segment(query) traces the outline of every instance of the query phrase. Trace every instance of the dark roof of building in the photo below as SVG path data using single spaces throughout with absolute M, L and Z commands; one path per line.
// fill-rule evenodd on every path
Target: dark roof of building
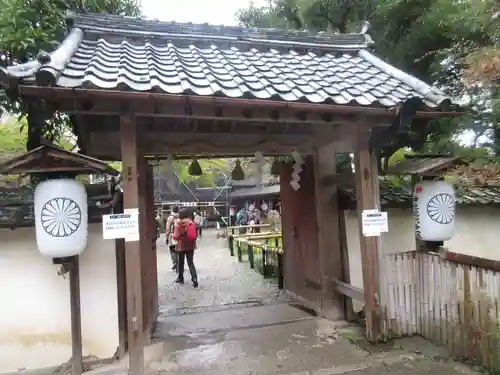
M 500 205 L 500 187 L 478 187 L 462 185 L 455 186 L 457 197 L 457 203 L 464 205 Z M 380 198 L 382 206 L 407 208 L 412 206 L 413 199 L 412 194 L 412 189 L 408 186 L 403 186 L 395 187 L 381 182 L 380 187 Z M 355 188 L 351 187 L 341 187 L 340 201 L 340 205 L 344 208 L 351 208 L 356 206 L 356 195 Z
M 457 199 L 457 203 L 465 205 L 500 205 L 500 186 L 484 186 L 456 185 Z M 380 181 L 380 195 L 381 205 L 387 207 L 396 207 L 407 208 L 412 207 L 413 198 L 411 188 L 404 184 L 398 186 L 394 186 L 382 180 Z M 230 198 L 248 198 L 275 195 L 279 195 L 280 191 L 280 185 L 276 184 L 270 186 L 242 188 L 231 192 Z M 350 209 L 356 207 L 356 192 L 354 187 L 341 186 L 339 189 L 339 198 L 340 206 L 344 209 Z
M 72 28 L 65 39 L 53 53 L 39 55 L 38 60 L 0 70 L 0 81 L 7 85 L 10 80 L 18 80 L 22 84 L 32 84 L 70 88 L 120 89 L 142 91 L 157 91 L 170 94 L 191 94 L 205 96 L 223 96 L 233 98 L 250 98 L 366 106 L 391 107 L 413 98 L 419 98 L 428 107 L 446 107 L 455 103 L 441 91 L 397 69 L 369 52 L 372 41 L 367 34 L 337 34 L 234 27 L 171 23 L 102 14 L 77 14 L 72 16 Z
M 261 186 L 247 187 L 234 190 L 230 192 L 230 197 L 231 199 L 251 197 L 259 197 L 276 195 L 280 195 L 280 184 L 273 184 L 275 185 Z
M 33 226 L 35 221 L 34 212 L 34 195 L 35 187 L 30 185 L 17 188 L 0 188 L 0 228 L 12 228 Z M 100 222 L 104 212 L 101 205 L 96 202 L 106 201 L 110 201 L 112 197 L 109 193 L 107 183 L 102 184 L 85 184 L 88 200 L 88 214 L 89 222 Z
M 259 183 L 257 178 L 247 178 L 249 179 L 242 180 L 236 181 L 238 180 L 232 180 L 231 182 L 231 186 L 232 190 L 241 189 L 241 188 L 250 187 L 255 187 L 260 184 Z M 262 178 L 262 186 L 269 186 L 278 184 L 279 186 L 279 176 L 276 176 L 268 174 L 269 175 L 263 175 Z
M 196 183 L 182 183 L 176 174 L 172 174 L 171 176 L 154 175 L 153 179 L 154 185 L 155 203 L 166 202 L 196 202 L 194 201 L 205 202 L 222 201 L 226 199 L 226 197 L 224 193 L 219 194 L 221 189 L 216 187 L 207 189 L 200 189 L 196 187 Z M 173 184 L 169 188 L 168 180 L 169 178 L 173 179 Z M 173 185 L 174 189 L 171 188 Z
M 65 150 L 55 146 L 46 144 L 11 159 L 0 165 L 0 174 L 16 174 L 35 173 L 55 171 L 60 172 L 72 172 L 81 174 L 98 173 L 103 173 L 114 176 L 116 176 L 120 173 L 103 161 L 81 154 Z
M 16 206 L 20 205 L 33 204 L 35 187 L 30 185 L 25 185 L 25 186 L 14 188 L 10 188 L 0 187 L 0 206 L 9 206 L 11 205 Z M 85 184 L 88 198 L 91 201 L 106 199 L 111 197 L 109 193 L 107 183 L 103 183 L 99 184 Z
M 440 175 L 446 171 L 459 165 L 468 165 L 469 163 L 456 156 L 444 155 L 429 155 L 423 154 L 421 155 L 405 155 L 405 158 L 391 166 L 386 172 L 387 174 L 408 175 L 414 175 L 429 176 Z

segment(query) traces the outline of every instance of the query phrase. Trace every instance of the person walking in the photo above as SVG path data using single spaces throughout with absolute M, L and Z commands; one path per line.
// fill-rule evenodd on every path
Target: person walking
M 186 259 L 194 288 L 198 288 L 198 277 L 195 265 L 194 264 L 194 253 L 196 248 L 197 236 L 197 232 L 196 225 L 193 220 L 191 220 L 189 212 L 187 209 L 182 209 L 179 213 L 179 218 L 174 227 L 172 238 L 177 241 L 176 247 L 176 251 L 178 255 L 178 276 L 175 282 L 180 284 L 184 284 L 184 266 Z
M 172 261 L 172 270 L 178 270 L 178 255 L 176 249 L 177 241 L 173 237 L 176 222 L 178 221 L 179 215 L 179 211 L 178 207 L 173 207 L 173 208 L 166 222 L 165 231 L 166 239 L 166 243 L 169 247 L 171 257 Z
M 194 214 L 194 222 L 196 225 L 198 236 L 199 237 L 201 238 L 202 234 L 203 223 L 204 217 L 196 212 Z

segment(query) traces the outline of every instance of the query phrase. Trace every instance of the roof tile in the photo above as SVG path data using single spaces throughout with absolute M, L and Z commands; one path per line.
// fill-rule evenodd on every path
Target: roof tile
M 105 89 L 130 89 L 139 91 L 160 90 L 169 94 L 221 95 L 234 98 L 249 97 L 290 101 L 303 100 L 318 103 L 355 104 L 365 106 L 374 105 L 390 107 L 414 97 L 422 98 L 426 105 L 435 107 L 451 101 L 441 92 L 398 70 L 372 55 L 366 50 L 372 40 L 365 34 L 315 34 L 303 31 L 289 31 L 218 26 L 168 23 L 123 17 L 88 14 L 75 16 L 72 30 L 58 49 L 51 54 L 51 60 L 48 64 L 29 65 L 28 73 L 18 67 L 12 67 L 0 72 L 0 78 L 4 82 L 13 77 L 21 79 L 34 75 L 38 84 L 53 85 L 71 88 L 94 87 Z
M 465 205 L 496 205 L 500 204 L 500 187 L 476 187 L 461 185 L 455 186 L 457 197 L 457 203 Z M 390 207 L 391 205 L 401 207 L 412 207 L 412 192 L 410 188 L 406 186 L 395 187 L 381 181 L 380 188 L 380 196 L 381 204 Z M 344 198 L 349 198 L 351 206 L 356 204 L 355 188 L 341 187 L 341 191 Z

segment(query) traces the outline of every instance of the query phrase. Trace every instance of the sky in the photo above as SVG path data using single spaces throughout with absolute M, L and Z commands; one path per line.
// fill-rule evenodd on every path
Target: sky
M 251 0 L 140 0 L 144 14 L 147 18 L 156 19 L 163 21 L 190 22 L 195 23 L 207 23 L 217 25 L 227 25 L 231 26 L 237 24 L 235 17 L 236 12 L 241 8 L 245 8 L 250 4 Z M 254 0 L 255 5 L 264 5 L 266 0 Z

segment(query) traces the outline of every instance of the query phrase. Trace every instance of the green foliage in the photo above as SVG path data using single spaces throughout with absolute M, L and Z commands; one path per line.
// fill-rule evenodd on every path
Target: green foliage
M 121 173 L 122 171 L 122 163 L 120 162 L 110 162 L 112 163 L 108 163 L 110 167 L 114 168 L 116 170 Z
M 0 63 L 5 66 L 34 60 L 40 51 L 52 52 L 63 38 L 66 32 L 65 16 L 68 11 L 83 11 L 101 13 L 123 14 L 132 16 L 140 14 L 140 9 L 136 0 L 70 0 L 66 1 L 54 0 L 0 0 L 0 58 Z M 32 149 L 40 145 L 40 134 L 51 140 L 60 139 L 70 128 L 70 117 L 57 113 L 52 120 L 35 125 L 29 121 L 29 140 L 27 144 L 28 149 Z M 4 92 L 0 92 L 0 108 L 8 112 L 26 114 L 27 110 L 25 103 L 15 102 L 8 100 Z M 43 129 L 32 129 L 32 126 L 43 127 Z
M 50 52 L 59 44 L 66 32 L 65 16 L 67 11 L 84 11 L 89 12 L 134 15 L 139 15 L 140 11 L 137 2 L 133 0 L 71 0 L 67 1 L 49 0 L 0 0 L 0 7 L 2 11 L 0 15 L 0 28 L 2 32 L 0 36 L 0 51 L 4 52 L 8 58 L 7 63 L 24 62 L 35 58 L 40 51 Z
M 180 180 L 186 183 L 191 182 L 196 182 L 199 187 L 213 187 L 215 179 L 220 176 L 229 175 L 230 171 L 229 170 L 228 159 L 219 159 L 216 158 L 212 159 L 199 159 L 198 162 L 203 173 L 199 176 L 192 176 L 189 172 L 189 168 L 193 160 L 178 160 L 174 161 L 173 166 Z
M 22 154 L 26 151 L 27 130 L 26 121 L 25 119 L 18 121 L 14 117 L 10 117 L 0 124 L 0 153 L 2 162 Z
M 369 32 L 375 42 L 375 53 L 397 67 L 425 81 L 441 84 L 452 95 L 459 97 L 467 94 L 475 100 L 465 117 L 460 118 L 432 120 L 428 125 L 426 142 L 418 151 L 442 152 L 465 151 L 465 147 L 459 145 L 456 136 L 465 130 L 472 129 L 477 139 L 487 134 L 493 137 L 491 146 L 500 157 L 500 128 L 498 122 L 500 110 L 490 111 L 491 103 L 477 104 L 489 89 L 483 86 L 478 94 L 478 86 L 463 81 L 463 69 L 468 66 L 463 64 L 473 51 L 496 48 L 500 31 L 500 16 L 494 17 L 499 8 L 497 0 L 367 0 L 361 2 L 346 0 L 270 0 L 267 6 L 257 7 L 253 4 L 237 13 L 239 21 L 246 26 L 295 28 L 308 29 L 312 31 L 359 32 L 363 21 L 369 21 L 371 25 Z M 401 146 L 410 145 L 409 139 L 402 139 Z M 493 98 L 500 98 L 498 94 L 492 93 Z M 484 63 L 492 59 L 482 59 Z
M 0 163 L 4 162 L 21 155 L 26 152 L 26 148 L 28 136 L 28 128 L 26 118 L 18 118 L 14 116 L 10 116 L 0 123 Z M 59 139 L 54 140 L 54 144 L 67 150 L 73 150 L 75 147 L 75 140 L 71 133 L 65 132 L 67 133 L 62 134 Z M 14 182 L 21 183 L 21 180 L 24 180 L 23 176 L 2 176 L 0 179 L 0 185 Z

